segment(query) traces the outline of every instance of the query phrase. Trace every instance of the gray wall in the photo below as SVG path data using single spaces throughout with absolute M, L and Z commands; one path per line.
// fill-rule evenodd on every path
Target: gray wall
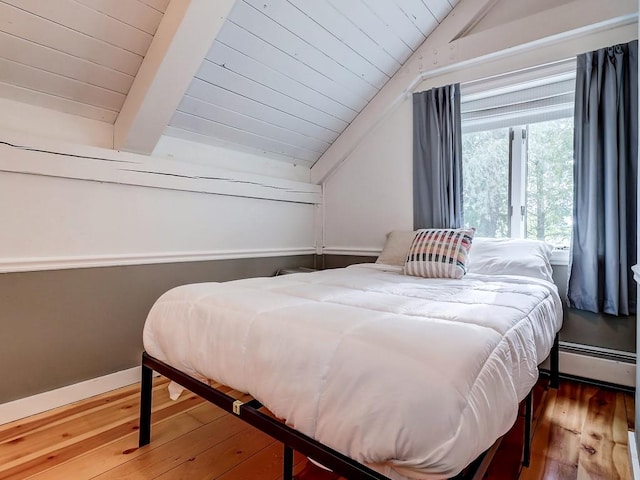
M 567 342 L 635 353 L 636 349 L 636 316 L 615 316 L 604 314 L 596 314 L 582 310 L 568 309 L 565 304 L 564 321 L 563 327 L 560 333 L 560 340 Z M 568 266 L 553 266 L 554 281 L 558 287 L 561 297 L 565 302 L 567 283 Z
M 139 365 L 142 348 L 141 334 L 145 318 L 152 304 L 162 293 L 175 286 L 190 283 L 228 280 L 256 276 L 271 276 L 281 268 L 299 266 L 322 268 L 336 268 L 358 263 L 375 261 L 375 257 L 325 255 L 317 259 L 312 255 L 303 256 L 197 262 L 0 274 L 0 399 L 2 403 Z M 626 351 L 635 352 L 635 317 L 615 317 L 576 311 L 565 311 L 565 322 L 559 338 L 564 341 Z M 554 276 L 563 296 L 566 267 L 554 267 Z
M 0 274 L 0 404 L 17 399 L 129 368 L 139 364 L 142 347 L 142 329 L 147 314 L 154 301 L 164 292 L 173 287 L 188 283 L 229 280 L 257 276 L 272 276 L 279 268 L 296 266 L 315 267 L 315 255 L 146 265 Z
M 359 263 L 367 263 L 376 262 L 377 256 L 370 257 L 366 256 L 342 255 L 321 255 L 319 263 L 321 268 L 340 268 Z

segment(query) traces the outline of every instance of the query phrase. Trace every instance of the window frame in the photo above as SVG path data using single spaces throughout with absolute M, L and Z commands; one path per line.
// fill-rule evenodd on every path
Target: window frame
M 526 238 L 527 216 L 527 176 L 529 136 L 529 122 L 523 123 L 514 118 L 511 126 L 508 119 L 496 120 L 497 117 L 484 119 L 472 115 L 466 124 L 470 126 L 468 132 L 490 130 L 506 126 L 509 130 L 509 168 L 507 214 L 508 215 L 507 230 L 509 238 Z M 575 79 L 576 65 L 575 57 L 560 61 L 469 82 L 461 85 L 461 100 L 476 103 L 491 96 L 498 96 L 527 88 L 538 88 Z M 553 265 L 569 265 L 570 248 L 554 248 L 551 259 Z M 565 110 L 550 106 L 551 120 L 570 117 Z M 464 109 L 463 106 L 463 136 L 465 132 Z
M 527 214 L 527 176 L 529 136 L 529 124 L 508 127 L 509 144 L 508 155 L 508 186 L 507 213 L 508 217 L 507 228 L 507 238 L 526 238 Z M 569 265 L 571 247 L 565 248 L 559 248 L 554 246 L 552 251 L 551 260 L 552 265 Z M 477 128 L 473 131 L 485 131 L 481 128 Z M 492 130 L 489 126 L 486 130 Z
M 508 200 L 509 216 L 509 238 L 526 238 L 527 218 L 527 205 L 528 201 L 527 194 L 528 158 L 529 148 L 529 124 L 509 127 L 509 138 L 510 142 L 509 155 L 509 196 Z M 551 260 L 554 265 L 569 265 L 569 248 L 559 248 L 554 246 Z

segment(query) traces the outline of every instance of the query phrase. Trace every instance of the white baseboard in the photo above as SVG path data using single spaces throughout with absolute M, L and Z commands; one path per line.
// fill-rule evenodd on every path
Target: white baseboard
M 0 405 L 0 425 L 66 405 L 119 388 L 139 382 L 141 377 L 141 367 L 137 366 L 132 368 L 56 389 L 6 403 Z
M 638 452 L 635 433 L 634 431 L 628 431 L 628 446 L 630 462 L 632 478 L 634 480 L 640 480 L 640 464 L 638 456 Z
M 631 363 L 568 352 L 563 352 L 561 349 L 559 356 L 559 365 L 560 373 L 613 384 L 630 387 L 635 387 L 635 375 L 636 367 L 634 363 Z M 549 358 L 541 366 L 542 368 L 549 369 Z

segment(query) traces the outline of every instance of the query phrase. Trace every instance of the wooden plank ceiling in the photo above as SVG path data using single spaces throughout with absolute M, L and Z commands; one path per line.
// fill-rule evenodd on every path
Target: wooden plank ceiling
M 218 139 L 247 146 L 303 164 L 313 164 L 450 11 L 455 1 L 433 0 L 238 0 L 213 44 L 171 121 L 167 134 L 214 143 Z
M 312 165 L 447 15 L 458 0 L 237 0 L 166 129 L 166 134 L 207 143 L 242 146 L 285 161 Z M 170 0 L 0 0 L 0 96 L 112 123 L 116 119 Z
M 0 96 L 65 112 L 111 123 L 115 121 L 170 0 L 1 0 L 0 5 Z

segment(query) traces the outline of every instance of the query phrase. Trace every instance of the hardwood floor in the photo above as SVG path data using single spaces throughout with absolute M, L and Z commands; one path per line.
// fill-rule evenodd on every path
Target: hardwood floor
M 267 436 L 192 394 L 186 392 L 175 402 L 168 398 L 166 379 L 158 378 L 154 382 L 152 445 L 137 449 L 139 385 L 135 385 L 19 421 L 0 426 L 0 479 L 162 479 L 275 480 L 281 478 L 282 447 Z M 519 473 L 519 423 L 505 440 L 486 477 L 490 480 L 510 480 L 631 479 L 627 448 L 627 429 L 633 429 L 634 405 L 632 395 L 571 382 L 562 382 L 559 391 L 549 390 L 539 411 L 533 443 L 532 464 Z M 319 478 L 303 457 L 295 455 L 295 468 L 300 480 Z
M 634 400 L 631 394 L 617 393 L 591 386 L 581 385 L 574 383 L 562 383 L 560 391 L 549 390 L 549 397 L 534 436 L 531 467 L 523 470 L 519 480 L 558 479 L 631 479 L 628 451 L 628 429 L 634 429 Z

